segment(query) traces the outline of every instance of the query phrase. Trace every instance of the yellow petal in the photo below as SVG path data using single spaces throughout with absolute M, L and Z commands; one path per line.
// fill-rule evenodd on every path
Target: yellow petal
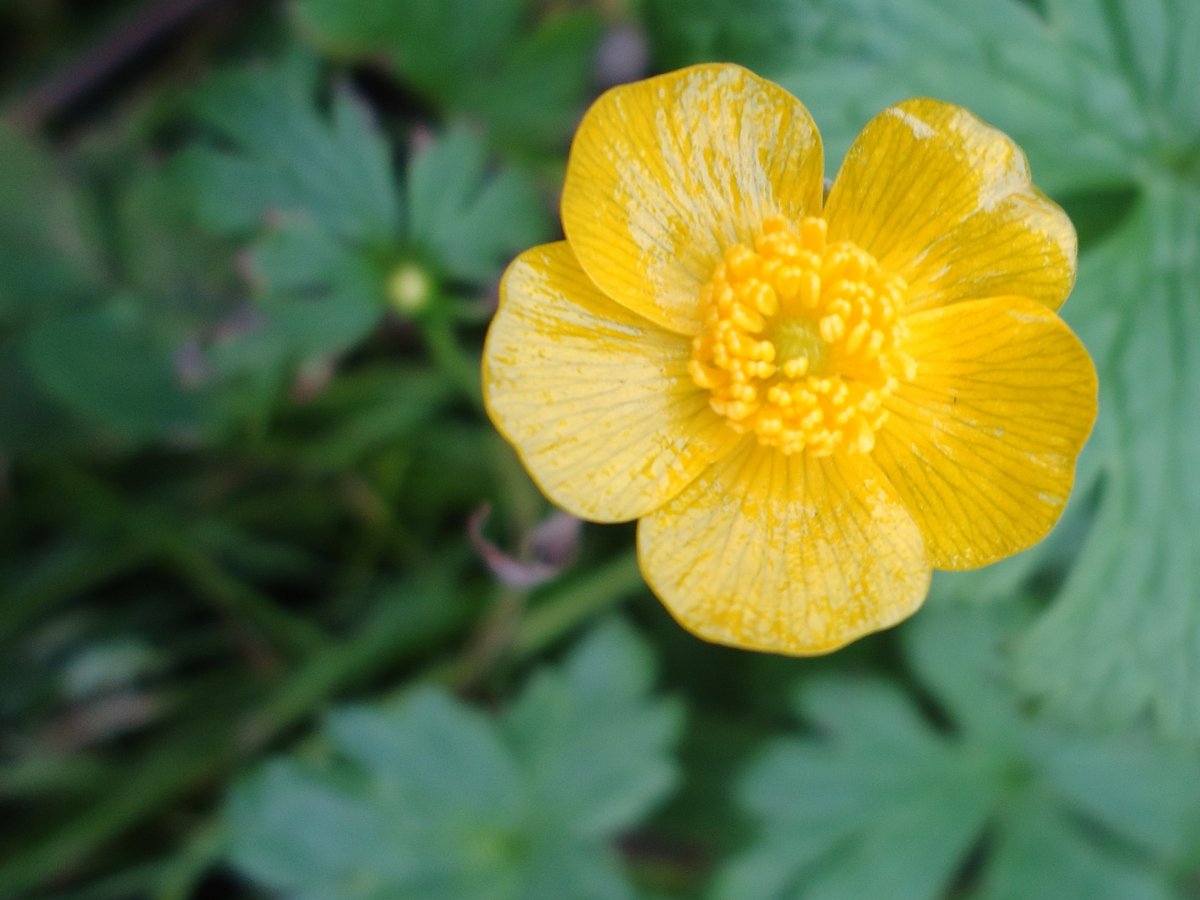
M 960 107 L 934 100 L 915 99 L 888 108 L 869 123 L 852 146 L 832 188 L 826 207 L 830 240 L 850 240 L 872 253 L 885 267 L 905 277 L 911 288 L 910 309 L 928 308 L 961 300 L 1012 294 L 1030 297 L 1056 310 L 1074 285 L 1077 245 L 1075 231 L 1064 211 L 1033 187 L 1024 153 L 1007 137 Z
M 669 500 L 713 460 L 724 455 L 739 437 L 708 407 L 708 394 L 695 386 L 686 369 L 691 355 L 689 340 L 655 325 L 608 299 L 586 278 L 565 241 L 528 250 L 511 265 L 502 279 L 500 307 L 490 328 L 484 352 L 484 392 L 488 412 L 497 429 L 515 446 L 530 474 L 550 499 L 576 516 L 596 521 L 621 521 L 635 518 Z
M 914 612 L 925 598 L 930 576 L 919 531 L 868 456 L 838 455 L 818 459 L 802 453 L 786 456 L 751 439 L 711 468 L 665 506 L 640 521 L 638 532 L 639 561 L 648 583 L 682 625 L 704 639 L 739 647 L 798 655 L 827 653 L 865 634 L 893 625 Z
M 603 291 L 633 310 L 670 329 L 693 335 L 700 329 L 697 295 L 728 247 L 738 242 L 751 243 L 767 217 L 781 213 L 794 220 L 820 210 L 823 164 L 820 137 L 804 105 L 781 88 L 737 66 L 710 63 L 612 89 L 599 98 L 582 120 L 571 150 L 562 199 L 563 228 L 583 268 Z
M 971 301 L 908 316 L 909 334 L 904 349 L 919 361 L 915 381 L 900 386 L 888 403 L 889 417 L 876 437 L 875 458 L 922 529 L 932 564 L 937 568 L 960 569 L 981 566 L 1021 550 L 1042 539 L 1058 519 L 1073 483 L 1076 458 L 1090 431 L 1097 411 L 1097 382 L 1094 367 L 1084 347 L 1057 316 L 1032 300 L 1008 297 Z

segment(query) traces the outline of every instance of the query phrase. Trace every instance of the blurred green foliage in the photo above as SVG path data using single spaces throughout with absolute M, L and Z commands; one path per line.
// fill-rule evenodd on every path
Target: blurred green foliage
M 950 894 L 971 853 L 986 841 L 988 848 L 972 874 L 982 898 L 1053 897 L 1172 897 L 1167 873 L 1193 865 L 1200 832 L 1200 784 L 1194 752 L 1162 746 L 1131 735 L 1091 735 L 1023 712 L 1018 694 L 1004 680 L 1005 664 L 998 651 L 1013 625 L 1002 620 L 1012 609 L 943 607 L 929 610 L 904 633 L 903 652 L 916 689 L 908 693 L 880 677 L 810 679 L 799 691 L 797 709 L 817 732 L 803 739 L 782 739 L 770 744 L 747 773 L 739 790 L 743 805 L 760 823 L 760 843 L 732 862 L 718 880 L 717 897 L 929 897 Z M 923 694 L 949 728 L 937 728 L 912 695 Z
M 651 655 L 630 627 L 611 623 L 597 628 L 557 671 L 539 671 L 498 720 L 489 720 L 438 688 L 423 687 L 385 707 L 343 707 L 327 723 L 328 742 L 355 770 L 302 760 L 275 762 L 240 785 L 231 798 L 227 818 L 232 862 L 258 882 L 297 897 L 557 898 L 563 895 L 619 898 L 633 895 L 607 841 L 636 823 L 671 789 L 679 774 L 669 751 L 682 725 L 677 705 L 649 698 Z
M 538 18 L 532 14 L 537 5 L 529 0 L 414 0 L 399 4 L 385 0 L 370 0 L 349 4 L 334 0 L 302 0 L 295 6 L 300 27 L 323 49 L 342 59 L 359 59 L 373 55 L 385 58 L 397 77 L 448 117 L 469 116 L 481 122 L 498 150 L 519 155 L 560 152 L 589 89 L 594 54 L 603 24 L 597 8 L 558 9 Z
M 1191 470 L 1200 430 L 1200 5 L 1190 0 L 307 0 L 261 4 L 12 0 L 0 4 L 0 671 L 0 896 L 80 900 L 256 896 L 416 898 L 1200 897 L 1200 487 Z M 502 268 L 519 249 L 556 236 L 555 202 L 572 130 L 587 101 L 608 84 L 700 60 L 736 60 L 786 85 L 811 108 L 826 140 L 830 174 L 861 124 L 890 101 L 921 94 L 961 102 L 1018 139 L 1037 182 L 1070 210 L 1082 236 L 1079 284 L 1064 310 L 1101 367 L 1101 416 L 1064 523 L 1039 547 L 984 571 L 939 577 L 927 608 L 910 623 L 823 660 L 779 660 L 707 646 L 682 633 L 640 583 L 626 528 L 586 528 L 578 547 L 547 555 L 537 527 L 551 512 L 480 411 L 478 353 Z M 511 551 L 510 567 L 557 574 L 535 588 L 505 586 L 480 559 L 481 540 Z M 479 534 L 467 521 L 486 502 L 494 511 Z

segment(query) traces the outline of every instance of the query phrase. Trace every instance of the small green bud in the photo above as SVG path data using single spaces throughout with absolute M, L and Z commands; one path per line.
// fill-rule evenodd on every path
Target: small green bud
M 404 262 L 397 266 L 388 277 L 386 289 L 389 303 L 396 312 L 405 316 L 413 316 L 425 310 L 431 301 L 434 293 L 434 281 L 426 269 L 414 262 Z

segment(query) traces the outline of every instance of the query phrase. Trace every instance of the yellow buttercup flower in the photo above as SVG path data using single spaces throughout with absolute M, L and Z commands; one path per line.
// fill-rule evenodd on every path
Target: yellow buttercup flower
M 821 137 L 805 107 L 784 90 L 735 65 L 703 65 L 611 89 L 584 116 L 570 154 L 562 200 L 565 241 L 527 250 L 507 270 L 484 354 L 484 389 L 490 416 L 551 500 L 581 518 L 608 523 L 638 518 L 638 560 L 650 586 L 681 624 L 706 640 L 793 655 L 824 653 L 910 616 L 926 596 L 932 568 L 972 569 L 1038 542 L 1059 518 L 1096 413 L 1097 376 L 1084 348 L 1055 313 L 1074 284 L 1077 238 L 1065 213 L 1032 186 L 1025 157 L 1009 139 L 959 107 L 929 99 L 910 100 L 884 110 L 859 135 L 825 199 Z

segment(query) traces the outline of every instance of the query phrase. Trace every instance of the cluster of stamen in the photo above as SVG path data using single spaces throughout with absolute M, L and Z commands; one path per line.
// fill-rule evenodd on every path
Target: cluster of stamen
M 759 441 L 788 453 L 803 451 L 822 457 L 840 450 L 869 452 L 886 417 L 885 401 L 901 381 L 913 379 L 917 365 L 902 349 L 905 331 L 901 317 L 907 288 L 903 279 L 882 269 L 872 256 L 851 242 L 828 243 L 826 220 L 805 216 L 794 229 L 782 216 L 767 220 L 753 248 L 740 243 L 729 250 L 700 294 L 704 330 L 694 339 L 690 373 L 696 384 L 710 391 L 710 406 L 741 433 L 754 433 Z

